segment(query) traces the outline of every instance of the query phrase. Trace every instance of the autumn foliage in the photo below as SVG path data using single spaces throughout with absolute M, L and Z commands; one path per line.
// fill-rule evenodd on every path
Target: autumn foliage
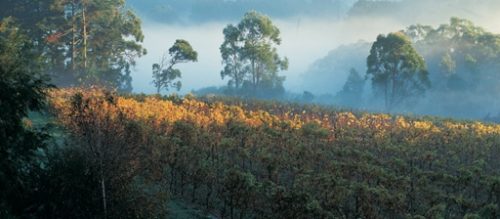
M 75 106 L 72 102 L 76 96 L 87 100 L 86 105 L 100 104 L 93 108 L 95 118 L 106 118 L 109 123 L 134 122 L 136 128 L 127 130 L 120 144 L 132 142 L 147 151 L 147 156 L 137 156 L 127 161 L 135 170 L 147 171 L 152 180 L 161 181 L 168 189 L 171 198 L 190 202 L 212 215 L 223 218 L 456 218 L 468 217 L 499 218 L 500 196 L 500 125 L 438 119 L 428 119 L 378 114 L 345 112 L 334 109 L 273 102 L 251 101 L 240 99 L 144 96 L 122 96 L 99 89 L 73 89 L 51 90 L 51 109 L 62 125 L 76 133 L 86 132 L 75 122 Z M 116 128 L 121 126 L 97 126 L 96 129 Z M 133 134 L 133 140 L 126 137 Z M 147 164 L 144 169 L 137 167 Z

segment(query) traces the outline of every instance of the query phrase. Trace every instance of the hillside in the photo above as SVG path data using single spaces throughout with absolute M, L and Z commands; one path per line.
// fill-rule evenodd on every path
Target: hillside
M 80 146 L 87 149 L 95 144 L 86 142 L 101 139 L 98 151 L 123 162 L 116 166 L 112 162 L 105 166 L 110 173 L 123 173 L 141 181 L 141 190 L 150 196 L 138 203 L 154 202 L 155 192 L 163 191 L 171 199 L 184 200 L 211 215 L 223 218 L 346 218 L 495 218 L 499 217 L 500 187 L 500 160 L 500 126 L 473 122 L 394 116 L 382 114 L 356 113 L 314 106 L 213 97 L 198 98 L 190 97 L 181 98 L 137 95 L 123 96 L 97 89 L 89 90 L 52 90 L 50 99 L 52 111 Z M 119 181 L 108 183 L 111 192 Z
M 490 32 L 468 20 L 454 17 L 449 22 L 435 27 L 417 24 L 409 26 L 402 31 L 411 39 L 414 47 L 425 60 L 431 87 L 426 91 L 426 95 L 415 104 L 408 106 L 401 106 L 392 112 L 411 112 L 417 114 L 435 115 L 467 119 L 484 119 L 489 116 L 497 116 L 499 109 L 498 85 L 500 78 L 498 73 L 500 56 L 500 35 Z M 354 44 L 344 45 L 332 51 L 325 57 L 316 61 L 303 75 L 305 88 L 314 93 L 326 93 L 335 94 L 346 80 L 350 68 L 355 68 L 362 76 L 366 75 L 366 59 L 370 53 L 372 43 L 364 42 Z M 374 100 L 373 78 L 367 77 L 366 82 L 367 87 L 360 92 L 364 98 L 357 106 L 366 109 L 382 109 L 377 104 L 381 100 Z M 342 102 L 332 99 L 328 103 L 343 104 Z M 393 2 L 389 4 L 403 4 Z

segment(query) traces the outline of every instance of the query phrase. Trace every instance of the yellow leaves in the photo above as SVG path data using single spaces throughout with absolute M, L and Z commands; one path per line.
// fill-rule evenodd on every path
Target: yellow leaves
M 357 124 L 357 119 L 355 115 L 350 112 L 342 112 L 337 115 L 337 124 L 339 124 L 341 126 L 351 126 L 355 124 Z
M 500 125 L 487 125 L 477 122 L 476 122 L 471 125 L 472 131 L 473 129 L 475 133 L 479 135 L 489 135 L 496 134 L 496 135 L 500 134 Z
M 410 124 L 406 121 L 404 117 L 399 116 L 396 118 L 395 125 L 398 127 L 405 129 L 410 127 Z
M 426 130 L 431 130 L 433 127 L 434 126 L 433 123 L 426 121 L 416 121 L 413 123 L 413 127 L 417 129 Z
M 364 114 L 360 119 L 359 124 L 360 122 L 360 127 L 370 129 L 384 131 L 392 126 L 392 120 L 390 116 L 385 114 Z
M 343 137 L 351 135 L 355 138 L 363 138 L 371 136 L 380 139 L 392 136 L 398 136 L 413 141 L 424 138 L 435 138 L 437 134 L 442 133 L 449 135 L 455 135 L 463 133 L 482 135 L 500 134 L 500 126 L 478 123 L 443 122 L 438 125 L 431 121 L 423 120 L 413 120 L 400 116 L 394 118 L 386 114 L 364 114 L 359 117 L 350 112 L 330 112 L 322 109 L 312 110 L 304 110 L 284 105 L 274 104 L 270 106 L 248 105 L 239 103 L 233 104 L 226 104 L 222 102 L 204 102 L 191 97 L 175 102 L 154 97 L 145 97 L 142 101 L 127 97 L 112 95 L 112 102 L 106 101 L 106 98 L 110 98 L 108 93 L 98 89 L 87 89 L 72 88 L 70 89 L 50 89 L 50 105 L 62 123 L 65 123 L 72 112 L 71 99 L 76 93 L 81 93 L 90 100 L 90 107 L 94 107 L 100 116 L 114 118 L 119 111 L 125 118 L 137 121 L 142 121 L 153 126 L 159 131 L 178 121 L 185 121 L 200 127 L 219 126 L 224 126 L 230 121 L 238 121 L 253 127 L 268 126 L 277 128 L 284 124 L 293 129 L 298 130 L 302 128 L 304 124 L 311 123 L 317 124 L 329 131 L 332 136 L 335 131 L 340 131 Z

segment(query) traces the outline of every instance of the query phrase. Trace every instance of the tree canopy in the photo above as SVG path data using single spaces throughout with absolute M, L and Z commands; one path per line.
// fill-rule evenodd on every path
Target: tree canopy
M 371 49 L 370 54 L 367 59 L 367 75 L 371 78 L 373 87 L 376 93 L 383 97 L 386 109 L 390 110 L 402 103 L 408 103 L 424 93 L 426 89 L 430 87 L 430 83 L 424 59 L 417 52 L 414 48 L 409 38 L 401 32 L 391 33 L 386 36 L 382 35 L 378 36 Z
M 280 45 L 281 41 L 279 29 L 273 24 L 270 18 L 254 11 L 250 11 L 244 15 L 243 19 L 236 26 L 231 24 L 226 27 L 223 31 L 224 37 L 224 41 L 220 48 L 223 61 L 224 68 L 221 72 L 222 78 L 229 77 L 228 85 L 237 90 L 243 89 L 248 94 L 259 96 L 269 96 L 278 95 L 284 92 L 283 83 L 285 77 L 277 75 L 280 70 L 287 70 L 288 66 L 288 58 L 281 58 L 278 54 L 276 46 Z
M 181 63 L 192 62 L 196 62 L 197 60 L 198 54 L 186 40 L 178 39 L 174 44 L 169 50 L 170 59 L 167 58 L 166 53 L 162 58 L 160 62 L 153 64 L 153 76 L 154 80 L 153 82 L 159 94 L 162 89 L 168 90 L 167 91 L 171 88 L 180 89 L 182 85 L 180 81 L 175 81 L 176 79 L 181 78 L 181 72 L 179 69 L 175 69 L 174 65 Z
M 124 0 L 101 1 L 97 0 L 57 0 L 45 1 L 41 0 L 29 1 L 8 1 L 1 7 L 12 10 L 0 10 L 1 17 L 13 16 L 27 32 L 27 36 L 35 43 L 37 51 L 44 59 L 44 71 L 50 74 L 55 84 L 64 86 L 98 84 L 126 91 L 131 91 L 131 84 L 130 69 L 135 63 L 135 59 L 146 53 L 141 44 L 144 37 L 142 33 L 140 20 L 132 11 L 126 8 Z

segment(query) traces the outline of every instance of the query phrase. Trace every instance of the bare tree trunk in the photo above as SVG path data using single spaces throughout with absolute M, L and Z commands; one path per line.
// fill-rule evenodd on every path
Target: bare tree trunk
M 258 90 L 257 89 L 256 73 L 255 61 L 253 59 L 251 63 L 252 73 L 252 79 L 254 91 Z
M 233 57 L 233 70 L 235 83 L 234 84 L 236 90 L 238 90 L 240 86 L 238 85 L 240 85 L 240 81 L 241 81 L 239 77 L 239 75 L 238 68 L 236 67 L 238 63 L 236 62 L 238 62 L 237 57 L 235 54 Z
M 393 70 L 392 79 L 392 83 L 391 100 L 391 108 L 392 108 L 396 101 L 396 89 L 397 91 L 396 86 L 397 86 L 396 82 L 397 84 L 396 73 L 397 75 L 396 70 Z
M 107 219 L 107 205 L 106 194 L 106 190 L 104 177 L 102 174 L 101 179 L 101 184 L 102 194 L 103 208 L 104 214 L 104 218 Z
M 84 1 L 82 6 L 82 10 L 83 28 L 83 56 L 84 70 L 86 74 L 87 68 L 87 40 L 88 36 L 87 29 L 86 10 L 87 5 L 85 1 Z
M 103 142 L 102 137 L 104 137 L 101 131 L 99 129 L 96 137 L 97 143 L 96 141 L 97 151 L 99 151 L 98 155 L 100 171 L 100 177 L 101 191 L 102 201 L 103 207 L 104 219 L 107 219 L 108 214 L 107 209 L 106 187 L 105 184 L 105 176 L 104 172 L 105 170 L 104 161 L 105 155 L 103 149 Z
M 76 58 L 77 54 L 76 47 L 76 40 L 77 42 L 76 35 L 76 14 L 75 16 L 76 4 L 74 0 L 72 3 L 72 42 L 72 55 L 71 59 L 72 63 L 72 67 L 73 75 L 76 68 Z

